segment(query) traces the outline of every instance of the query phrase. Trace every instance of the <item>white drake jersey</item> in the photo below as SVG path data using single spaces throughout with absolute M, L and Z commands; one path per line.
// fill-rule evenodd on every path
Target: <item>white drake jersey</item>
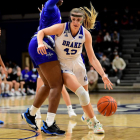
M 65 22 L 65 27 L 62 33 L 59 37 L 55 36 L 55 50 L 59 60 L 66 59 L 74 59 L 81 55 L 82 51 L 83 44 L 85 41 L 85 35 L 83 26 L 80 27 L 79 31 L 75 37 L 72 36 L 70 29 L 70 24 L 68 21 L 66 24 Z

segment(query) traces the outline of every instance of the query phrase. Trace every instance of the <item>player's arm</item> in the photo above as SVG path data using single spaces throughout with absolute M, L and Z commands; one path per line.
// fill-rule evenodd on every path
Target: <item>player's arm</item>
M 5 66 L 2 60 L 1 55 L 0 56 L 0 64 L 4 69 L 5 67 Z
M 59 0 L 50 0 L 46 2 L 44 6 L 44 8 L 49 10 L 53 9 L 56 4 L 57 4 Z
M 106 84 L 109 90 L 113 88 L 112 87 L 111 85 L 113 85 L 107 77 L 100 63 L 96 57 L 92 47 L 92 38 L 90 33 L 88 32 L 90 31 L 85 30 L 85 46 L 89 61 L 90 61 L 90 63 L 100 75 L 101 76 L 104 83 L 104 87 L 106 90 Z
M 56 24 L 52 26 L 44 29 L 40 30 L 37 35 L 38 47 L 37 52 L 38 50 L 39 55 L 41 52 L 42 55 L 47 54 L 46 49 L 48 48 L 43 44 L 43 40 L 44 36 L 50 35 L 54 35 L 59 36 L 62 34 L 64 28 L 64 24 Z
M 7 70 L 2 60 L 1 55 L 0 56 L 0 64 L 3 68 L 4 72 L 7 78 Z

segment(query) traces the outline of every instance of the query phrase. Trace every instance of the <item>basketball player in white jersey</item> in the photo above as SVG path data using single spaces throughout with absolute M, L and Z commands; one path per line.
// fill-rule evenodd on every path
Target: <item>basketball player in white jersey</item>
M 38 44 L 38 53 L 43 55 L 43 54 L 47 53 L 47 47 L 43 44 L 43 40 L 44 36 L 49 35 L 55 35 L 55 50 L 57 54 L 63 73 L 64 84 L 79 97 L 79 100 L 83 110 L 89 119 L 88 125 L 90 125 L 93 129 L 94 133 L 104 133 L 104 129 L 103 129 L 101 124 L 100 123 L 96 118 L 94 114 L 94 112 L 90 102 L 90 99 L 88 91 L 88 83 L 85 66 L 83 63 L 81 56 L 82 48 L 84 43 L 89 60 L 91 64 L 101 76 L 104 83 L 104 87 L 106 90 L 106 85 L 110 91 L 111 88 L 112 90 L 112 84 L 105 74 L 101 65 L 95 55 L 92 46 L 92 38 L 90 32 L 87 30 L 95 28 L 94 27 L 95 21 L 98 13 L 95 10 L 91 3 L 91 9 L 90 11 L 87 7 L 75 8 L 71 10 L 70 15 L 71 22 L 53 25 L 53 26 L 43 29 L 39 31 L 37 36 Z M 84 27 L 81 25 L 84 24 Z

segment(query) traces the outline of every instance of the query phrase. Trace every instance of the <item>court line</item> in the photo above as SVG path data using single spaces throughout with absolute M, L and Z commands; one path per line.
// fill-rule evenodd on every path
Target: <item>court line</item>
M 140 128 L 140 127 L 136 127 L 128 126 L 113 126 L 103 125 L 103 127 L 118 127 L 131 128 Z M 88 126 L 86 125 L 75 125 L 78 126 Z M 60 125 L 68 125 L 66 124 L 57 124 Z
M 25 129 L 13 128 L 8 128 L 2 127 L 2 128 L 7 129 L 15 129 L 22 130 L 31 131 L 37 134 L 35 134 L 35 135 L 30 137 L 24 138 L 19 138 L 21 139 L 17 138 L 0 138 L 1 139 L 12 139 L 23 140 L 31 138 L 36 137 L 40 134 L 39 133 L 33 130 Z M 1 128 L 0 128 L 0 129 L 1 129 Z

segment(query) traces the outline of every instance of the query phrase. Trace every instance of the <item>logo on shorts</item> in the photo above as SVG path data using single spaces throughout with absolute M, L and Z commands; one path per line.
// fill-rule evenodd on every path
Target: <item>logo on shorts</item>
M 47 58 L 51 58 L 54 54 L 49 52 L 49 53 L 45 55 L 49 57 Z
M 85 76 L 84 79 L 84 81 L 87 81 L 87 76 Z

